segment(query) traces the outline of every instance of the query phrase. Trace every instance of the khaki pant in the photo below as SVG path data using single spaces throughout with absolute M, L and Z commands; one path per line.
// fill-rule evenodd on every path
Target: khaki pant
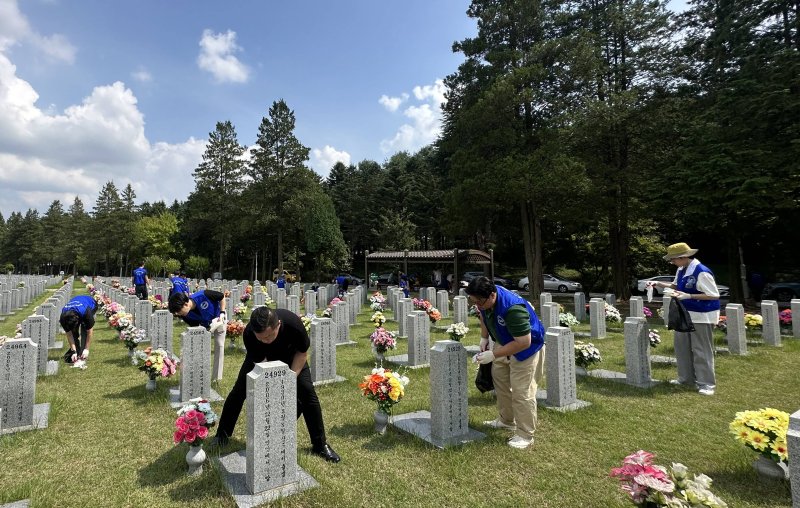
M 224 357 L 224 353 L 226 334 L 226 327 L 223 327 L 212 333 L 214 341 L 214 354 L 212 374 L 212 380 L 219 380 L 223 378 Z
M 504 423 L 510 425 L 516 424 L 516 435 L 528 439 L 533 439 L 537 421 L 537 404 L 536 400 L 537 384 L 543 377 L 544 347 L 539 352 L 523 361 L 518 361 L 513 356 L 496 358 L 492 365 L 492 374 L 500 420 Z

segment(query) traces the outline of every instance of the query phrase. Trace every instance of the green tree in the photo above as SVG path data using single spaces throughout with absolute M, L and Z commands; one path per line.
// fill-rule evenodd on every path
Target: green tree
M 94 259 L 95 263 L 100 262 L 104 265 L 104 275 L 110 275 L 111 261 L 117 259 L 122 253 L 120 247 L 123 243 L 123 237 L 130 234 L 126 229 L 125 217 L 122 200 L 113 181 L 108 181 L 100 191 L 93 209 L 92 229 L 95 233 L 89 237 L 93 244 Z
M 331 198 L 320 190 L 317 196 L 309 202 L 305 228 L 306 247 L 309 252 L 315 255 L 315 281 L 321 281 L 321 272 L 331 270 L 338 266 L 346 264 L 349 256 L 337 215 Z
M 201 278 L 209 272 L 210 267 L 210 263 L 209 259 L 201 256 L 194 255 L 187 258 L 184 263 L 185 268 L 188 273 L 193 275 L 196 278 Z
M 141 254 L 145 254 L 159 256 L 165 259 L 175 252 L 175 247 L 174 238 L 178 231 L 178 225 L 177 218 L 171 212 L 164 212 L 157 216 L 146 216 L 137 220 L 134 226 L 134 235 L 138 249 Z
M 15 240 L 21 250 L 18 267 L 24 267 L 25 274 L 40 273 L 40 267 L 45 261 L 45 238 L 43 234 L 42 225 L 39 216 L 38 211 L 34 209 L 28 209 L 21 223 L 20 233 L 16 236 Z
M 85 210 L 82 200 L 76 196 L 67 213 L 66 221 L 68 225 L 66 229 L 70 234 L 64 235 L 66 259 L 68 263 L 72 265 L 72 271 L 73 275 L 77 274 L 79 270 L 89 270 L 88 259 L 88 250 L 85 243 L 90 236 L 89 230 L 90 220 L 89 214 Z
M 47 239 L 48 246 L 45 252 L 45 260 L 51 268 L 50 273 L 61 271 L 64 264 L 68 262 L 67 243 L 69 235 L 64 232 L 71 230 L 67 227 L 68 219 L 61 203 L 59 200 L 54 200 L 41 220 L 42 231 L 43 237 Z
M 156 277 L 164 271 L 165 265 L 165 260 L 161 256 L 155 255 L 150 255 L 144 258 L 144 265 L 150 275 Z

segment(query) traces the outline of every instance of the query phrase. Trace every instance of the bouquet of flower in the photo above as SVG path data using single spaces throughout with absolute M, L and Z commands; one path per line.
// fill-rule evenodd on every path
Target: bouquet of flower
M 116 279 L 112 279 L 111 286 L 114 288 L 119 289 L 120 287 L 120 281 Z
M 12 339 L 12 337 L 9 337 L 4 335 L 0 335 L 0 346 L 1 346 L 7 341 Z
M 157 377 L 170 377 L 175 374 L 177 370 L 177 366 L 180 361 L 175 355 L 163 349 L 155 349 L 149 347 L 142 351 L 135 351 L 131 360 L 132 364 L 142 371 L 148 374 L 150 379 L 154 379 Z
M 387 350 L 394 349 L 396 345 L 396 338 L 394 333 L 388 331 L 381 327 L 377 327 L 375 331 L 369 337 L 375 349 L 378 353 L 385 353 Z
M 364 376 L 363 381 L 358 387 L 362 390 L 362 394 L 371 400 L 376 402 L 379 410 L 387 414 L 391 414 L 392 406 L 400 401 L 404 395 L 404 390 L 409 381 L 408 377 L 384 368 L 374 368 L 371 374 Z
M 651 347 L 655 347 L 661 343 L 661 338 L 658 330 L 656 329 L 650 329 L 648 334 L 650 345 Z
M 338 303 L 344 301 L 335 296 L 330 302 L 327 307 L 323 313 L 323 317 L 331 318 L 333 314 L 333 307 Z
M 161 295 L 151 295 L 147 297 L 150 303 L 153 311 L 164 309 L 168 308 L 168 304 L 162 301 Z
M 786 326 L 792 326 L 792 313 L 791 309 L 785 309 L 779 313 L 779 321 L 781 325 Z
M 439 310 L 433 307 L 431 307 L 427 312 L 429 318 L 432 324 L 437 322 L 442 318 L 441 314 Z
M 658 317 L 663 319 L 664 315 L 664 310 L 663 306 L 657 309 L 657 315 Z
M 729 424 L 730 432 L 736 435 L 736 440 L 766 457 L 777 462 L 788 462 L 788 451 L 786 437 L 789 421 L 789 413 L 770 408 L 766 408 L 755 411 L 749 410 L 736 413 L 735 419 Z
M 98 308 L 102 310 L 104 307 L 106 303 L 106 299 L 102 293 L 98 291 L 94 291 L 91 295 L 96 304 Z
M 757 314 L 747 314 L 747 312 L 744 316 L 745 327 L 748 329 L 758 329 L 762 328 L 763 323 L 763 319 L 761 315 Z
M 599 350 L 591 343 L 585 343 L 581 341 L 575 341 L 574 345 L 575 357 L 575 361 L 576 365 L 583 368 L 587 368 L 592 364 L 601 362 L 602 360 Z
M 566 327 L 578 326 L 581 323 L 577 319 L 572 313 L 566 312 L 559 312 L 559 325 Z
M 370 299 L 371 303 L 370 308 L 374 311 L 381 311 L 385 310 L 386 304 L 386 299 L 380 291 L 376 291 Z
M 230 338 L 232 343 L 235 343 L 236 339 L 242 335 L 246 326 L 244 322 L 237 319 L 227 321 L 226 336 Z
M 606 302 L 605 305 L 605 321 L 613 323 L 622 323 L 622 318 L 620 312 L 617 308 L 610 304 Z
M 415 298 L 411 300 L 413 305 L 416 310 L 422 310 L 429 313 L 431 308 L 434 306 L 429 301 L 419 298 Z
M 103 312 L 107 320 L 108 319 L 115 314 L 122 312 L 125 310 L 123 306 L 116 302 L 108 301 L 103 307 Z
M 621 483 L 621 489 L 629 495 L 635 506 L 673 507 L 690 507 L 699 506 L 715 508 L 726 508 L 727 504 L 710 491 L 712 479 L 703 474 L 693 476 L 692 481 L 688 477 L 688 468 L 681 463 L 673 463 L 669 472 L 665 467 L 652 464 L 653 454 L 641 450 L 623 459 L 622 467 L 612 469 L 610 476 L 618 478 Z
M 133 326 L 133 316 L 123 311 L 121 311 L 114 314 L 109 318 L 108 322 L 110 326 L 121 332 L 126 329 Z
M 234 315 L 238 318 L 242 318 L 244 317 L 247 310 L 247 306 L 243 303 L 237 303 L 234 307 L 233 311 Z
M 204 399 L 197 398 L 191 400 L 178 410 L 178 417 L 175 423 L 176 430 L 173 436 L 173 440 L 176 445 L 185 442 L 193 446 L 202 444 L 202 440 L 208 437 L 208 429 L 212 427 L 218 419 L 216 414 L 211 407 L 209 401 Z
M 384 315 L 381 311 L 375 311 L 371 317 L 371 320 L 374 324 L 376 328 L 383 326 L 383 325 L 386 321 L 386 319 Z
M 718 323 L 716 324 L 716 328 L 720 330 L 725 331 L 727 330 L 727 317 L 725 316 L 720 316 Z
M 24 288 L 25 286 L 25 282 L 23 281 L 19 281 L 18 284 L 18 288 Z
M 81 277 L 81 283 L 86 284 L 87 282 L 87 278 L 85 277 Z
M 90 284 L 86 284 L 86 289 L 88 293 L 93 294 L 94 294 L 95 290 L 95 289 L 94 285 Z
M 650 308 L 646 306 L 644 306 L 643 309 L 643 313 L 644 317 L 649 318 L 653 316 L 653 314 Z
M 469 328 L 463 323 L 460 322 L 449 325 L 446 331 L 450 336 L 450 339 L 456 341 L 461 341 L 465 337 L 469 330 Z
M 124 289 L 129 295 L 134 295 L 136 294 L 135 289 L 135 287 L 128 287 Z
M 132 325 L 120 330 L 119 334 L 119 338 L 129 350 L 134 350 L 138 344 L 146 339 L 146 331 L 143 329 L 134 327 Z
M 22 338 L 22 325 L 21 323 L 17 323 L 15 327 L 15 333 L 14 338 L 17 339 Z
M 307 333 L 311 333 L 311 326 L 314 315 L 308 314 L 307 315 L 301 316 L 301 320 Z

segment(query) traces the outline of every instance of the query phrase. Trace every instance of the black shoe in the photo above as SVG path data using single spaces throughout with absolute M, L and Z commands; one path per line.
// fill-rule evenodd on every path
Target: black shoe
M 217 434 L 209 443 L 209 448 L 220 448 L 225 446 L 229 443 L 229 438 L 223 434 Z
M 327 443 L 320 448 L 313 448 L 312 453 L 321 457 L 330 462 L 337 463 L 341 460 L 339 456 Z

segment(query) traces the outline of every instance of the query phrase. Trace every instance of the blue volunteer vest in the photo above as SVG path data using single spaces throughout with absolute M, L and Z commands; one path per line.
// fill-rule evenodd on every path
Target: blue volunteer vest
M 285 288 L 286 283 L 284 278 L 283 277 L 279 277 L 276 283 L 276 286 L 279 288 Z
M 170 279 L 172 286 L 172 293 L 189 293 L 188 283 L 183 278 L 179 277 L 174 277 Z
M 146 284 L 146 279 L 147 271 L 144 267 L 140 267 L 133 270 L 133 277 L 135 285 L 142 285 Z
M 211 321 L 219 315 L 220 311 L 219 306 L 219 302 L 214 301 L 206 297 L 203 291 L 201 291 L 188 296 L 195 303 L 195 307 L 185 316 L 184 320 L 188 322 L 190 321 L 197 322 L 202 326 L 208 329 L 211 325 Z
M 95 312 L 97 305 L 93 298 L 89 296 L 75 296 L 63 307 L 61 313 L 62 315 L 70 311 L 76 311 L 82 320 L 88 311 Z
M 494 307 L 495 329 L 499 337 L 495 338 L 503 345 L 515 340 L 506 327 L 504 319 L 509 309 L 515 305 L 525 305 L 530 316 L 531 340 L 531 344 L 528 348 L 513 355 L 518 361 L 523 361 L 537 353 L 544 346 L 544 328 L 530 303 L 521 297 L 500 286 L 496 286 L 497 299 Z M 481 310 L 483 318 L 486 319 L 485 311 Z
M 697 288 L 697 279 L 700 273 L 704 272 L 710 274 L 713 278 L 713 272 L 701 263 L 696 266 L 692 275 L 684 275 L 686 270 L 684 267 L 677 270 L 677 290 L 691 294 L 703 294 Z M 720 309 L 720 302 L 718 299 L 714 300 L 705 300 L 685 299 L 680 301 L 688 311 L 697 312 L 712 312 Z

